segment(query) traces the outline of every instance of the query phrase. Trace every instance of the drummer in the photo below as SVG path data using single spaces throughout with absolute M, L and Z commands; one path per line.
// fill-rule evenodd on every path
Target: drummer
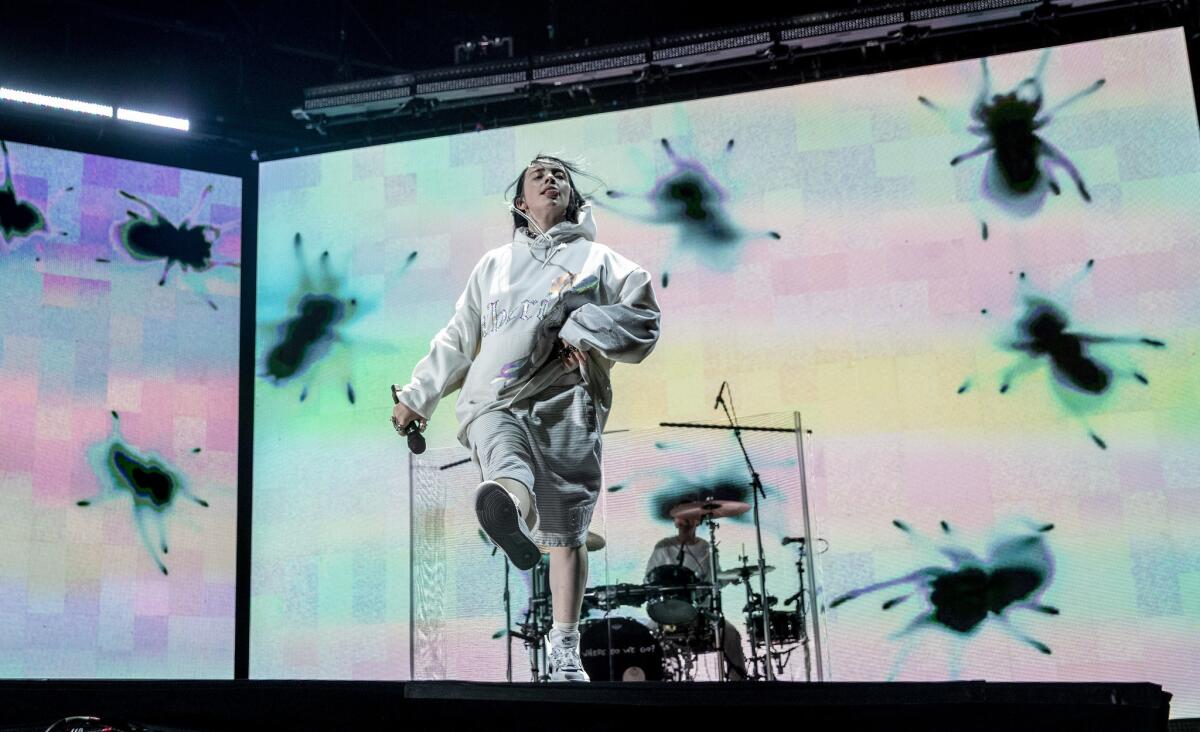
M 696 574 L 701 584 L 713 583 L 709 542 L 697 536 L 696 532 L 700 519 L 681 513 L 673 519 L 677 531 L 676 535 L 665 538 L 657 542 L 646 566 L 646 580 L 649 584 L 652 570 L 663 565 L 678 566 L 682 557 L 682 566 Z M 746 661 L 740 633 L 729 621 L 724 620 L 724 642 L 726 663 L 730 680 L 743 680 L 746 676 Z M 708 603 L 708 593 L 703 593 L 700 598 L 703 603 Z

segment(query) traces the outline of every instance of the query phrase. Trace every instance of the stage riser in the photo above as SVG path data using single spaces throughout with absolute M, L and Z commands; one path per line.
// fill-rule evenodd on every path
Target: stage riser
M 87 714 L 105 719 L 132 721 L 169 732 L 221 730 L 397 728 L 472 729 L 579 731 L 641 729 L 651 725 L 665 729 L 741 730 L 766 724 L 786 729 L 876 730 L 896 730 L 907 724 L 926 730 L 1088 730 L 1166 730 L 1170 695 L 1153 684 L 991 684 L 983 682 L 924 683 L 626 684 L 550 685 L 439 682 L 101 681 L 17 681 L 0 683 L 0 732 L 45 728 L 61 717 Z

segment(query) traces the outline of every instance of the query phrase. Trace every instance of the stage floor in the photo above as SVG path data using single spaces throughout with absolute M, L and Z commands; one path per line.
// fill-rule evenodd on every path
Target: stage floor
M 839 730 L 897 729 L 904 724 L 927 730 L 1167 730 L 1170 693 L 1151 683 L 991 683 L 975 681 L 936 683 L 697 683 L 491 684 L 459 682 L 247 681 L 120 681 L 26 680 L 0 682 L 0 731 L 44 730 L 57 719 L 78 714 L 128 721 L 165 732 L 222 730 L 401 729 L 430 725 L 439 730 L 548 730 L 559 731 L 640 729 L 650 725 L 666 730 L 818 729 L 818 724 Z

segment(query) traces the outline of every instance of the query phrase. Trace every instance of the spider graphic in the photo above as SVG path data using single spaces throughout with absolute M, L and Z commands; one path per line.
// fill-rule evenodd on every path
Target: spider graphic
M 0 238 L 5 246 L 12 244 L 18 240 L 48 231 L 50 227 L 45 214 L 33 203 L 18 197 L 11 167 L 10 153 L 5 140 L 0 140 L 0 152 L 3 158 L 4 180 L 0 187 Z M 53 205 L 56 198 L 61 195 L 75 190 L 74 187 L 68 187 L 50 197 L 49 206 Z M 59 231 L 59 236 L 66 236 L 66 231 Z
M 882 611 L 890 611 L 917 595 L 926 603 L 909 622 L 891 637 L 898 638 L 924 628 L 936 628 L 964 638 L 971 636 L 990 621 L 1017 639 L 1044 654 L 1052 654 L 1048 645 L 1027 635 L 1015 627 L 1009 615 L 1016 610 L 1027 610 L 1046 615 L 1059 615 L 1059 609 L 1042 603 L 1041 598 L 1054 577 L 1054 560 L 1044 537 L 1055 525 L 1030 523 L 1020 532 L 998 537 L 991 542 L 984 558 L 953 542 L 933 546 L 935 550 L 949 561 L 949 566 L 932 565 L 921 567 L 899 577 L 867 585 L 840 595 L 829 604 L 831 609 L 867 594 L 890 588 L 905 588 L 901 593 L 888 598 L 881 605 Z M 899 519 L 892 524 L 918 542 L 932 543 Z M 954 533 L 947 521 L 940 521 L 940 528 L 946 537 Z
M 343 282 L 331 271 L 328 250 L 322 252 L 319 258 L 319 279 L 314 280 L 304 259 L 302 237 L 298 232 L 294 238 L 294 249 L 300 273 L 298 288 L 289 303 L 289 310 L 294 314 L 276 327 L 278 339 L 266 354 L 264 376 L 279 386 L 303 375 L 310 375 L 317 363 L 329 355 L 335 346 L 344 343 L 337 331 L 357 312 L 358 300 L 354 297 L 345 297 L 339 294 Z M 355 404 L 356 396 L 352 383 L 346 379 L 346 397 L 351 404 Z M 300 401 L 305 401 L 308 395 L 309 384 L 305 381 L 299 397 Z
M 359 298 L 343 294 L 345 278 L 334 273 L 331 267 L 329 250 L 325 250 L 318 257 L 318 273 L 314 278 L 305 259 L 302 234 L 296 233 L 293 240 L 293 249 L 299 271 L 299 282 L 286 307 L 290 315 L 280 323 L 266 326 L 274 330 L 275 340 L 265 354 L 262 377 L 277 385 L 283 385 L 297 379 L 303 382 L 299 398 L 302 403 L 309 396 L 309 386 L 325 363 L 335 357 L 340 358 L 346 398 L 350 404 L 356 403 L 356 392 L 349 378 L 350 364 L 344 361 L 350 343 L 342 331 L 362 309 Z M 398 273 L 406 271 L 416 258 L 417 252 L 413 251 L 406 258 Z
M 138 261 L 165 261 L 158 285 L 164 286 L 170 269 L 176 262 L 182 271 L 204 272 L 218 266 L 239 267 L 239 263 L 227 261 L 212 261 L 212 248 L 221 236 L 221 227 L 204 224 L 193 225 L 191 221 L 196 217 L 214 186 L 209 185 L 204 190 L 194 208 L 176 225 L 150 203 L 127 191 L 118 191 L 121 196 L 144 207 L 147 213 L 127 211 L 128 218 L 117 227 L 116 237 L 124 251 Z M 198 289 L 213 310 L 219 309 L 199 285 L 191 285 Z M 105 262 L 111 261 L 101 258 L 96 261 Z
M 679 230 L 677 249 L 691 250 L 706 266 L 723 271 L 734 269 L 741 246 L 745 241 L 761 238 L 781 239 L 776 231 L 746 232 L 731 221 L 726 210 L 731 198 L 730 194 L 700 162 L 680 156 L 667 139 L 662 137 L 660 144 L 673 166 L 671 170 L 656 180 L 648 193 L 639 196 L 654 207 L 649 215 L 617 211 L 624 215 L 655 225 L 673 225 Z M 668 286 L 673 253 L 663 265 L 661 280 L 664 287 Z M 631 194 L 609 189 L 605 194 L 612 199 L 630 198 Z M 734 148 L 734 140 L 730 139 L 723 150 L 727 156 Z
M 1006 349 L 1018 354 L 1015 362 L 1003 371 L 1000 378 L 999 393 L 1007 394 L 1019 377 L 1037 369 L 1044 363 L 1050 368 L 1052 388 L 1062 403 L 1079 419 L 1083 420 L 1091 440 L 1103 450 L 1108 444 L 1086 423 L 1085 414 L 1096 406 L 1095 400 L 1111 393 L 1119 379 L 1131 379 L 1144 386 L 1149 386 L 1149 378 L 1134 366 L 1116 368 L 1095 351 L 1096 347 L 1120 345 L 1166 348 L 1164 341 L 1144 336 L 1122 336 L 1087 333 L 1070 327 L 1071 321 L 1066 309 L 1046 296 L 1027 293 L 1028 278 L 1022 271 L 1019 275 L 1019 297 L 1023 310 L 1012 328 L 1012 333 L 1003 344 Z M 1096 263 L 1090 259 L 1072 285 L 1089 276 Z M 958 389 L 959 395 L 967 392 L 974 383 L 969 378 Z
M 87 507 L 112 499 L 127 491 L 132 496 L 134 519 L 141 541 L 162 573 L 167 576 L 168 570 L 158 552 L 165 556 L 168 552 L 165 525 L 165 514 L 172 509 L 178 497 L 185 497 L 203 507 L 209 507 L 208 503 L 189 490 L 182 474 L 168 465 L 162 457 L 140 451 L 125 441 L 121 435 L 119 414 L 112 410 L 113 434 L 105 441 L 92 449 L 91 461 L 98 476 L 108 487 L 98 495 L 77 502 L 78 506 Z M 148 514 L 152 514 L 157 528 L 157 546 L 151 540 L 146 523 Z M 201 453 L 201 448 L 193 448 L 192 454 Z
M 1044 137 L 1042 132 L 1062 109 L 1100 89 L 1106 80 L 1099 79 L 1050 108 L 1044 109 L 1043 74 L 1049 58 L 1048 50 L 1041 55 L 1032 74 L 1007 92 L 992 94 L 990 73 L 987 58 L 981 60 L 982 76 L 981 88 L 971 108 L 967 131 L 983 139 L 976 147 L 951 159 L 950 165 L 955 166 L 981 155 L 988 155 L 983 175 L 983 194 L 1011 215 L 1022 217 L 1031 216 L 1041 209 L 1048 192 L 1058 196 L 1062 190 L 1055 176 L 1055 168 L 1063 170 L 1075 185 L 1084 201 L 1091 202 L 1091 196 L 1077 167 L 1062 151 Z M 946 116 L 942 108 L 924 96 L 918 96 L 919 103 Z M 981 237 L 988 239 L 988 223 L 981 218 Z

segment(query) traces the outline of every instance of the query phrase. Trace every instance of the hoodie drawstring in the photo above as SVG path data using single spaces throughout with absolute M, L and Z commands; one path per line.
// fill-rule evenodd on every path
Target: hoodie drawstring
M 540 259 L 532 253 L 535 248 L 533 241 L 526 244 L 529 248 L 533 257 L 542 264 L 541 269 L 545 269 L 551 262 L 556 253 L 567 245 L 561 242 L 557 243 L 548 234 L 544 232 L 530 219 L 526 216 L 532 226 L 537 232 L 534 242 L 540 243 L 545 238 L 549 243 L 545 245 L 546 259 Z M 533 233 L 532 228 L 529 232 Z

